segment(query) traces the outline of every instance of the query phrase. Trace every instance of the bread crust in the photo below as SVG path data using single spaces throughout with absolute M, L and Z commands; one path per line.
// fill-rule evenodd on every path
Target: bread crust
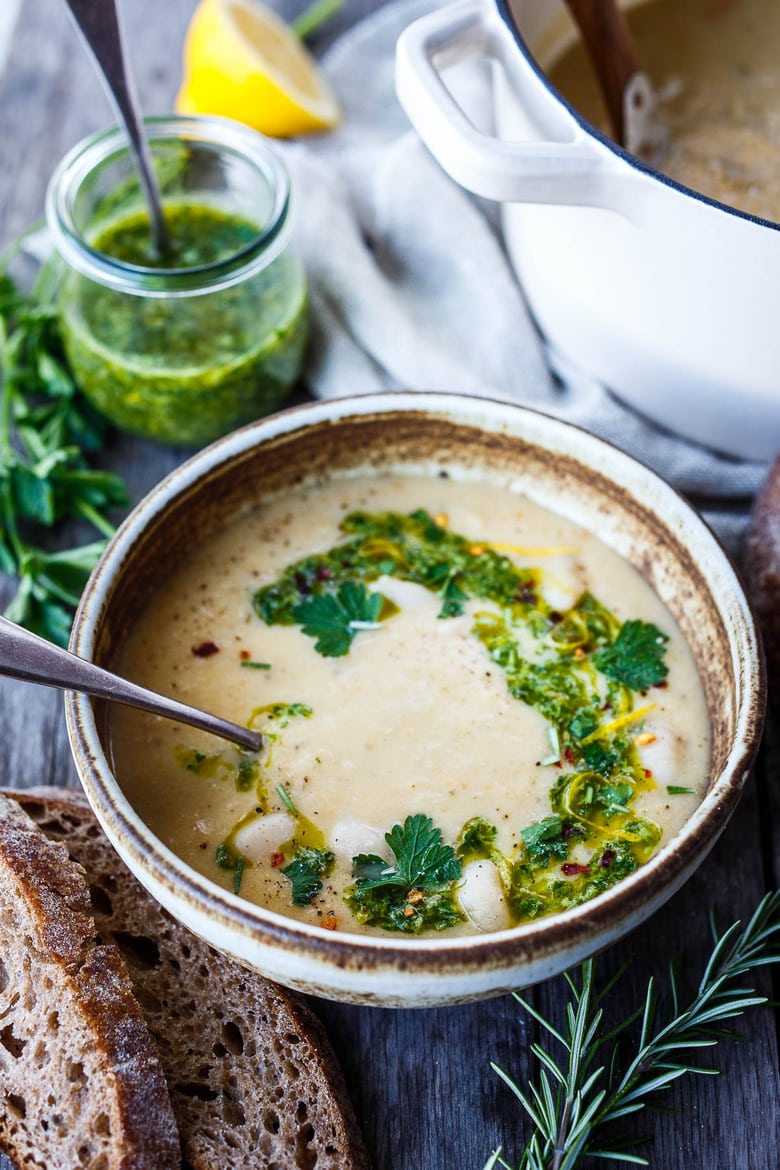
M 180 1165 L 178 1137 L 158 1053 L 134 996 L 119 949 L 97 940 L 86 876 L 64 847 L 46 838 L 15 801 L 0 793 L 0 1102 L 0 1147 L 20 1166 L 59 1170 L 173 1170 Z
M 225 1166 L 311 1168 L 319 1170 L 367 1170 L 369 1161 L 339 1067 L 321 1023 L 304 1000 L 219 954 L 164 912 L 124 866 L 101 831 L 82 792 L 59 789 L 38 789 L 13 793 L 26 811 L 53 841 L 66 841 L 71 855 L 86 869 L 91 886 L 95 921 L 103 942 L 116 942 L 123 951 L 135 993 L 160 1052 L 179 1131 L 184 1164 L 194 1170 L 224 1170 Z

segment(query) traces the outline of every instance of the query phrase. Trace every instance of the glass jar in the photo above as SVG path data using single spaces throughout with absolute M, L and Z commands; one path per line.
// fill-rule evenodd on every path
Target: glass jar
M 157 258 L 152 247 L 148 211 L 131 161 L 124 132 L 117 128 L 91 137 L 75 147 L 58 166 L 47 192 L 47 221 L 66 267 L 58 305 L 65 349 L 77 382 L 87 397 L 120 428 L 170 444 L 196 447 L 277 408 L 300 373 L 307 334 L 307 301 L 304 271 L 290 244 L 290 180 L 277 155 L 255 131 L 217 118 L 171 117 L 146 120 L 147 134 L 171 242 L 170 254 Z

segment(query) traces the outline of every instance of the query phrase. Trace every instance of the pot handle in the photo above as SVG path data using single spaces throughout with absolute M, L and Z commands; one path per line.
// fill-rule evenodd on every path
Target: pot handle
M 574 130 L 570 141 L 540 140 L 524 141 L 500 139 L 480 132 L 470 121 L 442 80 L 440 69 L 471 58 L 488 57 L 515 72 L 519 50 L 492 6 L 484 0 L 459 0 L 418 19 L 402 33 L 396 48 L 396 88 L 399 100 L 427 148 L 452 178 L 473 193 L 497 201 L 614 207 L 614 198 L 606 198 L 614 181 L 616 160 L 610 152 L 594 149 L 585 135 Z M 529 67 L 534 84 L 543 85 Z

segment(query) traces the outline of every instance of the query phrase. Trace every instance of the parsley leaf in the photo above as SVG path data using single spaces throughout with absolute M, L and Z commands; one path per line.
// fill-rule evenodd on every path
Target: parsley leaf
M 669 671 L 663 660 L 665 645 L 670 639 L 653 624 L 631 619 L 623 623 L 617 637 L 611 646 L 605 647 L 593 654 L 591 660 L 594 666 L 608 677 L 615 679 L 635 691 L 643 691 L 662 682 Z
M 443 844 L 441 830 L 433 826 L 432 818 L 420 814 L 406 818 L 403 827 L 397 823 L 385 838 L 395 857 L 395 865 L 376 855 L 359 855 L 353 858 L 353 874 L 356 883 L 344 897 L 360 923 L 410 933 L 418 933 L 427 928 L 441 930 L 453 925 L 463 917 L 455 899 L 454 884 L 462 874 L 462 863 L 452 847 Z
M 336 594 L 315 595 L 299 603 L 291 610 L 294 621 L 300 624 L 305 634 L 316 639 L 315 648 L 323 657 L 337 657 L 346 655 L 357 632 L 366 625 L 372 626 L 377 623 L 383 602 L 382 594 L 370 593 L 362 583 L 348 580 L 341 584 Z
M 292 884 L 291 900 L 295 906 L 307 906 L 323 887 L 322 877 L 330 873 L 335 860 L 332 852 L 326 850 L 302 847 L 297 849 L 290 863 L 280 871 Z
M 388 884 L 408 888 L 442 884 L 460 878 L 462 866 L 452 847 L 443 845 L 441 830 L 433 826 L 432 818 L 420 814 L 406 818 L 403 827 L 397 823 L 385 838 L 396 859 L 395 867 L 375 855 L 361 855 L 353 860 L 353 873 L 364 890 Z

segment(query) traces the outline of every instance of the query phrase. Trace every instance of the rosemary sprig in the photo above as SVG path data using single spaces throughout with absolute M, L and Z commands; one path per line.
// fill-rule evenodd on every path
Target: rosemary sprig
M 603 1012 L 601 1004 L 623 970 L 597 995 L 595 985 L 595 963 L 591 959 L 579 967 L 579 980 L 567 973 L 565 977 L 571 992 L 564 1028 L 560 1031 L 519 995 L 514 997 L 564 1051 L 565 1060 L 556 1060 L 541 1044 L 532 1044 L 532 1051 L 543 1068 L 525 1092 L 499 1066 L 491 1065 L 520 1101 L 535 1128 L 516 1170 L 574 1170 L 587 1155 L 637 1165 L 649 1165 L 647 1159 L 629 1151 L 633 1142 L 613 1135 L 615 1124 L 653 1104 L 656 1096 L 684 1074 L 717 1075 L 717 1070 L 689 1063 L 686 1054 L 715 1045 L 725 1034 L 720 1025 L 743 1014 L 747 1008 L 765 1003 L 766 998 L 738 984 L 755 969 L 780 960 L 780 951 L 774 938 L 780 930 L 780 891 L 765 895 L 745 927 L 737 921 L 719 937 L 713 927 L 715 945 L 695 993 L 687 1007 L 681 1006 L 679 982 L 674 966 L 670 967 L 668 1019 L 659 1020 L 659 1001 L 654 980 L 649 981 L 643 1006 L 612 1030 L 601 1035 Z M 629 1026 L 641 1018 L 636 1054 L 621 1071 L 619 1039 Z M 483 1170 L 514 1170 L 498 1148 L 487 1161 Z
M 128 502 L 125 486 L 117 475 L 91 467 L 86 459 L 103 447 L 109 425 L 86 401 L 76 385 L 65 356 L 56 313 L 57 273 L 55 264 L 44 265 L 30 294 L 22 293 L 4 269 L 0 268 L 0 366 L 3 374 L 0 395 L 0 571 L 18 580 L 17 592 L 6 610 L 7 617 L 60 644 L 67 644 L 73 613 L 88 577 L 114 528 L 106 513 Z M 49 551 L 39 546 L 38 534 L 68 519 L 82 520 L 98 531 L 99 539 L 65 550 Z M 20 240 L 0 258 L 0 264 L 8 263 L 20 246 Z

